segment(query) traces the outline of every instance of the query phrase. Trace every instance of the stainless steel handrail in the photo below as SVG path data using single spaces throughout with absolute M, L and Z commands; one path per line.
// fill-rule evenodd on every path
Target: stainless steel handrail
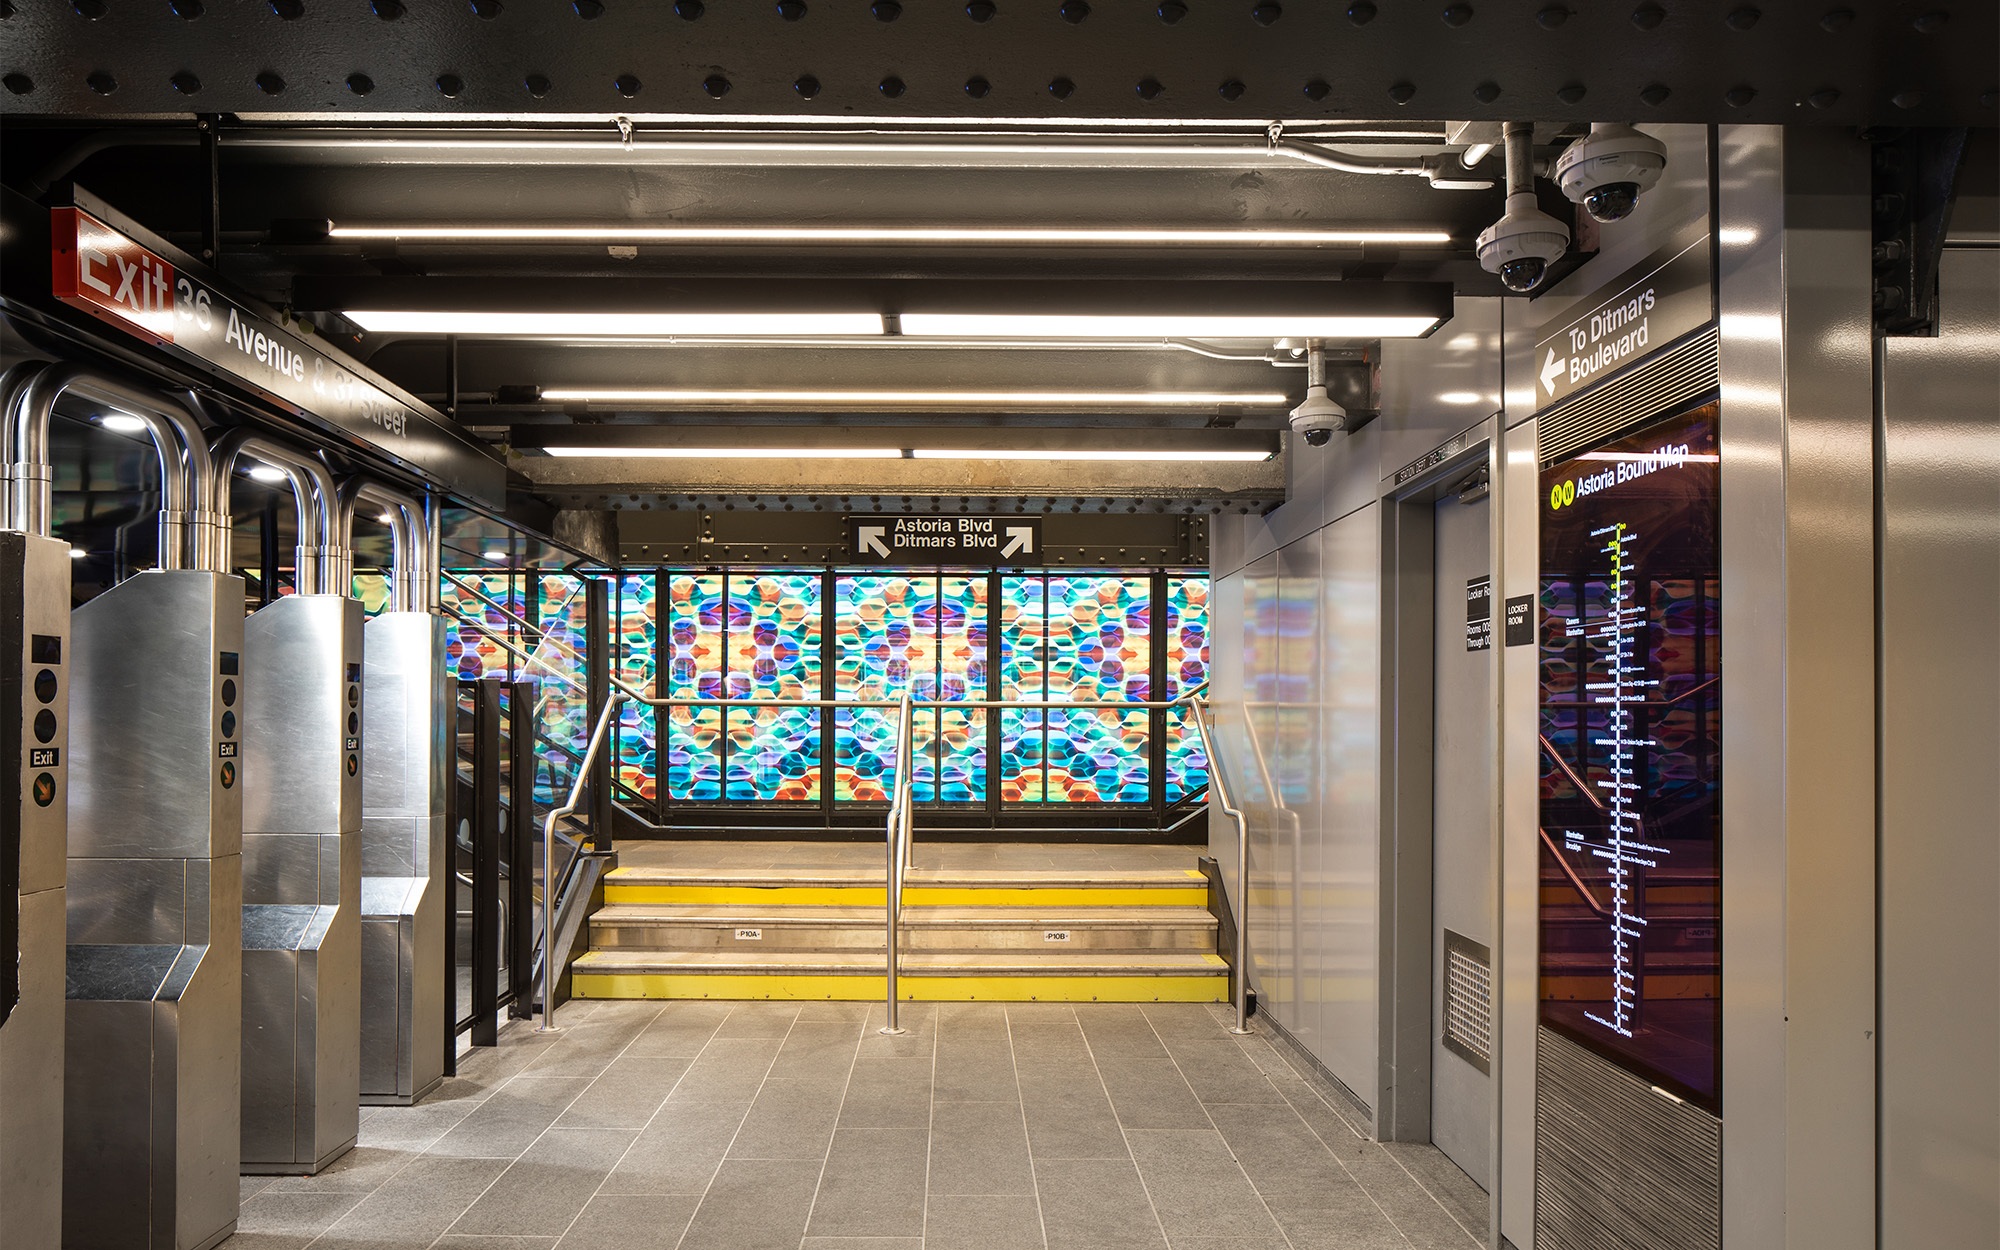
M 906 692 L 898 709 L 896 770 L 886 827 L 887 871 L 885 881 L 886 960 L 886 1020 L 883 1035 L 900 1035 L 906 1031 L 899 1026 L 899 940 L 903 890 L 909 861 L 913 854 L 913 768 L 914 732 L 913 701 Z
M 543 925 L 542 1017 L 535 1031 L 542 1033 L 558 1032 L 553 1022 L 553 989 L 558 961 L 554 947 L 556 897 L 554 863 L 555 828 L 559 820 L 574 813 L 581 804 L 582 792 L 608 733 L 610 724 L 624 698 L 620 691 L 612 691 L 594 728 L 566 802 L 549 813 L 543 823 L 543 868 L 544 872 Z
M 1248 956 L 1249 844 L 1247 816 L 1235 803 L 1216 752 L 1210 704 L 1206 699 L 1197 699 L 1192 702 L 1193 717 L 1208 766 L 1210 790 L 1223 813 L 1235 823 L 1238 836 L 1238 887 L 1236 905 L 1236 1024 L 1229 1030 L 1236 1035 L 1248 1035 L 1255 1032 L 1248 1026 Z

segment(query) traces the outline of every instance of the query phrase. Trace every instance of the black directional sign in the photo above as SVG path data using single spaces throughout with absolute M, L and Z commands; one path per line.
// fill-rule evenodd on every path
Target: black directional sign
M 850 559 L 853 563 L 882 565 L 937 564 L 993 566 L 1029 566 L 1043 563 L 1042 517 L 948 515 L 887 515 L 847 517 Z
M 1534 366 L 1538 410 L 1546 408 L 1618 370 L 1639 361 L 1703 325 L 1715 315 L 1707 221 L 1699 219 L 1677 233 L 1675 237 L 1541 327 L 1537 337 Z

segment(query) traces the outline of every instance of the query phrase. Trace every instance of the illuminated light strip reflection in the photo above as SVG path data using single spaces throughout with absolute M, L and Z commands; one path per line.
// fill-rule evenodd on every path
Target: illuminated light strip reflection
M 388 225 L 334 225 L 328 232 L 330 238 L 450 242 L 515 241 L 615 243 L 654 242 L 888 243 L 1041 244 L 1198 244 L 1230 246 L 1398 244 L 1407 245 L 1448 245 L 1453 239 L 1443 230 L 1123 228 L 986 227 L 640 226 L 546 226 L 540 225 L 430 226 Z

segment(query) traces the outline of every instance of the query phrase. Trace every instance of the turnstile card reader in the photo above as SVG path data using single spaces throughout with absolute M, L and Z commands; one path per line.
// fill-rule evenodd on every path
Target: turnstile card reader
M 66 542 L 6 531 L 0 534 L 0 950 L 0 1250 L 55 1250 L 61 1227 L 63 1113 L 65 828 L 70 770 L 68 734 L 72 658 L 68 634 L 72 567 Z
M 243 741 L 245 706 L 243 580 L 203 570 L 153 570 L 131 577 L 73 612 L 67 910 L 67 1015 L 63 1089 L 63 1243 L 66 1247 L 205 1250 L 234 1232 L 239 1204 Z
M 306 594 L 279 599 L 250 616 L 244 626 L 243 907 L 242 1170 L 247 1173 L 316 1173 L 353 1146 L 359 1127 L 361 798 L 363 612 L 358 602 L 340 595 Z
M 451 992 L 438 953 L 444 942 L 443 874 L 451 869 L 446 857 L 445 786 L 449 773 L 444 621 L 430 612 L 391 611 L 367 622 L 363 687 L 361 1098 L 366 1103 L 407 1105 L 425 1096 L 443 1080 L 447 995 Z

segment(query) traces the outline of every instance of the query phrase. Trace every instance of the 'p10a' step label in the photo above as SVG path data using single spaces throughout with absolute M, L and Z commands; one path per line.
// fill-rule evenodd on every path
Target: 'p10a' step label
M 735 939 L 739 941 L 761 941 L 763 937 L 762 928 L 737 928 L 734 932 Z

